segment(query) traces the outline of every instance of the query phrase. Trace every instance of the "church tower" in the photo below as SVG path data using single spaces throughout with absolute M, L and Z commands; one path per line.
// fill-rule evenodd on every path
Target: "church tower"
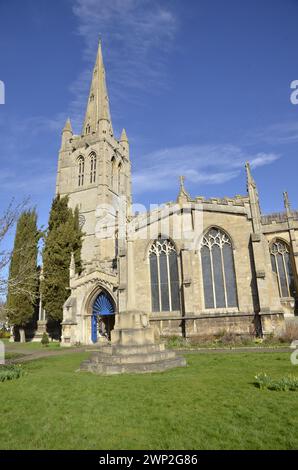
M 69 205 L 74 209 L 77 205 L 80 215 L 80 221 L 84 235 L 82 254 L 82 260 L 85 268 L 99 262 L 112 263 L 116 256 L 116 242 L 111 235 L 114 227 L 117 223 L 120 208 L 125 211 L 125 218 L 131 205 L 131 168 L 129 154 L 129 145 L 126 133 L 124 129 L 119 140 L 114 135 L 111 117 L 102 52 L 100 41 L 93 71 L 84 121 L 80 135 L 74 135 L 69 118 L 66 123 L 62 132 L 61 146 L 59 154 L 56 188 L 56 194 L 69 195 Z

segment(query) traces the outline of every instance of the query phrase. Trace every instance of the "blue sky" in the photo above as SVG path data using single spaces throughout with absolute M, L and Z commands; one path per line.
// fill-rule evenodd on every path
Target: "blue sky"
M 290 83 L 298 78 L 297 40 L 298 0 L 290 0 L 149 0 L 0 0 L 0 78 L 6 85 L 6 104 L 0 106 L 1 174 L 1 211 L 14 196 L 18 201 L 30 194 L 32 203 L 37 206 L 40 224 L 46 225 L 54 188 L 61 129 L 69 114 L 77 134 L 81 127 L 98 40 L 101 34 L 114 129 L 119 136 L 122 128 L 126 128 L 131 147 L 134 201 L 148 205 L 175 199 L 178 191 L 178 176 L 186 175 L 186 187 L 192 195 L 218 196 L 246 194 L 244 161 L 251 161 L 261 197 L 261 205 L 264 213 L 283 210 L 282 191 L 288 190 L 293 207 L 297 208 L 298 107 L 290 102 Z

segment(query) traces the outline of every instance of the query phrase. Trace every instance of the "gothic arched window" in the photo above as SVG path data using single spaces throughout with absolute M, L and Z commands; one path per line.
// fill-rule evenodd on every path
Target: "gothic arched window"
M 84 173 L 85 161 L 83 156 L 80 156 L 78 159 L 78 186 L 83 186 L 84 182 Z
M 201 248 L 200 248 L 204 288 L 205 308 L 225 308 L 238 306 L 237 297 L 236 281 L 232 243 L 226 233 L 217 228 L 211 228 L 204 236 L 201 242 Z
M 122 178 L 121 171 L 122 167 L 121 163 L 119 163 L 118 168 L 118 194 L 120 194 L 121 190 L 121 182 Z
M 95 183 L 96 179 L 96 155 L 95 153 L 91 153 L 90 156 L 90 183 Z
M 270 246 L 270 253 L 272 269 L 277 276 L 280 297 L 287 297 L 294 296 L 295 292 L 294 285 L 294 279 L 292 266 L 289 246 L 285 242 L 281 240 L 275 240 Z
M 115 156 L 113 156 L 111 162 L 111 189 L 116 192 L 117 191 L 118 181 L 117 165 Z
M 180 310 L 179 281 L 177 254 L 175 246 L 169 239 L 159 238 L 152 244 L 149 251 L 151 286 L 152 312 L 169 311 L 175 311 Z

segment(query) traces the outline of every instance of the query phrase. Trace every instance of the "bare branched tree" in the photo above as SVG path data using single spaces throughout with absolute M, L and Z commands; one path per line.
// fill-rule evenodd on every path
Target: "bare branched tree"
M 16 276 L 9 279 L 8 274 L 8 267 L 11 261 L 12 251 L 7 249 L 3 249 L 3 244 L 9 232 L 13 227 L 17 221 L 20 215 L 27 205 L 29 200 L 27 199 L 18 204 L 17 205 L 13 199 L 5 211 L 0 217 L 0 299 L 2 299 L 2 306 L 1 310 L 4 315 L 7 308 L 4 302 L 4 300 L 10 287 L 16 291 L 20 291 L 29 294 L 29 289 L 26 288 L 27 282 L 26 283 L 27 271 L 27 266 L 25 265 Z M 28 285 L 31 284 L 28 278 Z

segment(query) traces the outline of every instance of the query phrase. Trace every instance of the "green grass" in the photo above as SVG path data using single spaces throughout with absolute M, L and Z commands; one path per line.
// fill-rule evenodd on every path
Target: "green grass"
M 42 345 L 40 341 L 36 342 L 28 342 L 24 343 L 16 342 L 10 343 L 9 340 L 5 339 L 1 341 L 3 341 L 5 345 L 14 349 L 28 350 L 29 353 L 32 350 L 40 350 L 55 349 L 60 348 L 60 343 L 58 342 L 51 342 L 51 340 L 48 346 L 46 346 Z
M 157 374 L 102 377 L 83 372 L 75 372 L 82 360 L 88 357 L 88 353 L 76 353 L 34 361 L 24 364 L 25 375 L 19 379 L 0 384 L 1 408 L 0 449 L 227 449 L 298 449 L 297 393 L 261 390 L 254 385 L 256 373 L 265 372 L 277 378 L 286 374 L 297 374 L 298 370 L 291 363 L 288 353 L 259 353 L 207 354 L 187 355 L 188 367 Z
M 24 354 L 18 353 L 12 353 L 9 352 L 5 353 L 5 360 L 9 360 L 16 359 L 22 357 L 24 357 Z
M 255 377 L 256 381 L 256 385 L 261 389 L 266 389 L 278 391 L 298 391 L 298 377 L 290 375 L 274 379 L 265 373 L 260 373 Z
M 21 367 L 17 365 L 0 365 L 0 383 L 9 380 L 17 379 L 20 378 L 23 373 L 23 371 Z

